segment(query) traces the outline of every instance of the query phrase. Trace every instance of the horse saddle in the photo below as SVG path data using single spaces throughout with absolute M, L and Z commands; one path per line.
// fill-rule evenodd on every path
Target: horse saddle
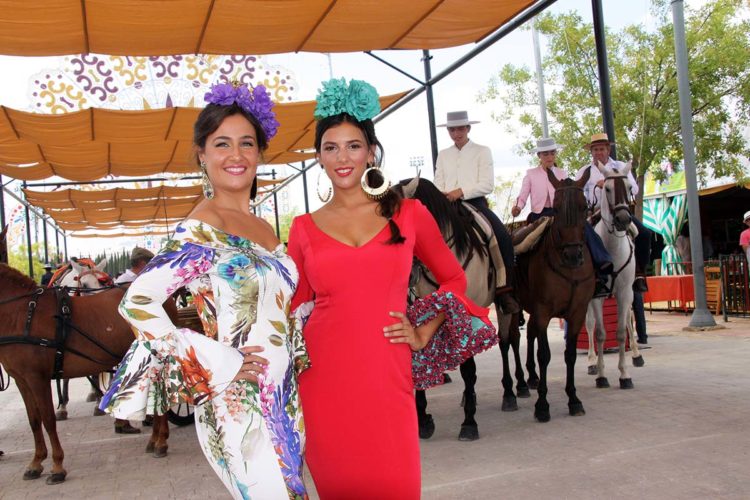
M 482 234 L 482 239 L 485 243 L 485 247 L 489 254 L 493 266 L 495 270 L 496 288 L 501 288 L 505 286 L 507 282 L 507 271 L 504 264 L 497 239 L 491 224 L 484 215 L 471 204 L 463 202 L 463 206 L 472 213 L 475 222 Z M 467 275 L 467 280 L 470 278 Z
M 554 219 L 554 217 L 547 216 L 543 216 L 536 221 L 521 228 L 513 233 L 512 240 L 515 254 L 519 255 L 527 252 L 534 248 Z

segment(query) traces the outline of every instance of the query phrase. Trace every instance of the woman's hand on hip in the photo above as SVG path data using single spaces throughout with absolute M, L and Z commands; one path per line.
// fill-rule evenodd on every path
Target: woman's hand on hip
M 264 373 L 269 363 L 268 360 L 255 354 L 264 350 L 263 346 L 250 346 L 241 348 L 240 351 L 243 355 L 243 362 L 239 371 L 232 381 L 245 380 L 254 383 L 258 383 L 258 375 Z
M 390 312 L 389 315 L 400 320 L 398 322 L 383 328 L 384 334 L 389 339 L 391 343 L 404 343 L 408 344 L 412 351 L 418 351 L 425 347 L 426 343 L 422 338 L 406 316 L 400 312 Z

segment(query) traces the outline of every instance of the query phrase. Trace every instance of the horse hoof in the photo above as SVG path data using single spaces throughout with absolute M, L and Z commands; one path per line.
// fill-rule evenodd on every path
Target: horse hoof
M 586 413 L 582 404 L 581 402 L 577 403 L 569 404 L 569 414 L 572 416 L 584 416 Z
M 42 470 L 43 469 L 36 470 L 28 469 L 24 472 L 23 476 L 23 480 L 30 480 L 37 479 L 41 476 Z
M 606 388 L 610 387 L 609 383 L 606 377 L 598 377 L 596 380 L 596 387 L 599 388 Z
M 518 409 L 517 401 L 516 397 L 503 397 L 501 408 L 501 411 L 507 412 L 512 411 L 517 411 Z
M 146 447 L 145 452 L 146 453 L 153 453 L 155 449 L 155 443 L 153 442 L 149 442 Z
M 631 377 L 626 379 L 619 379 L 621 389 L 633 389 L 634 387 Z
M 536 390 L 538 387 L 539 379 L 537 378 L 528 378 L 527 383 L 528 387 L 532 390 Z
M 156 458 L 162 458 L 167 456 L 167 452 L 168 448 L 167 446 L 162 446 L 164 447 L 156 447 L 153 452 L 153 457 Z
M 546 423 L 550 421 L 551 417 L 549 410 L 535 410 L 535 411 L 534 415 L 537 421 L 541 423 Z
M 528 398 L 531 396 L 528 385 L 519 386 L 521 385 L 517 386 L 517 397 L 522 398 Z
M 93 416 L 101 416 L 106 415 L 106 412 L 102 410 L 97 407 L 96 406 L 93 412 Z
M 597 367 L 595 365 L 591 365 L 589 366 L 588 367 L 588 372 L 587 370 L 588 375 L 597 375 L 598 373 Z
M 419 419 L 419 439 L 427 439 L 431 438 L 435 430 L 435 426 L 434 421 L 432 415 L 428 414 L 427 413 L 426 417 Z
M 93 391 L 89 393 L 86 398 L 86 402 L 94 402 L 98 400 L 99 399 L 99 395 Z
M 632 362 L 634 367 L 642 367 L 645 365 L 645 361 L 643 357 L 644 356 L 640 356 L 632 358 Z
M 67 420 L 68 414 L 68 412 L 66 411 L 57 411 L 55 415 L 56 421 L 62 421 Z
M 56 473 L 53 473 L 48 476 L 46 480 L 46 484 L 51 485 L 59 484 L 65 481 L 66 477 L 66 472 L 60 472 Z
M 478 426 L 474 425 L 462 425 L 458 438 L 459 441 L 474 441 L 479 439 Z

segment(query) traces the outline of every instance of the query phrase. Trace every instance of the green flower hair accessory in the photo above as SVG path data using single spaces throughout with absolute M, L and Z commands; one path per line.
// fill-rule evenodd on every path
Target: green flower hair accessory
M 371 119 L 379 114 L 381 110 L 379 99 L 376 89 L 367 82 L 359 80 L 351 80 L 348 85 L 344 78 L 329 80 L 323 83 L 316 98 L 317 104 L 314 115 L 317 120 L 342 113 L 346 113 L 360 121 Z

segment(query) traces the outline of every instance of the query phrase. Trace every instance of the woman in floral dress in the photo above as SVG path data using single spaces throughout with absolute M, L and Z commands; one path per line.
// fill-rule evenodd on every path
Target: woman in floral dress
M 302 369 L 306 360 L 303 349 L 292 339 L 293 326 L 289 320 L 290 303 L 298 277 L 297 270 L 268 223 L 250 213 L 249 202 L 257 190 L 256 171 L 261 152 L 265 150 L 278 125 L 271 110 L 272 104 L 264 88 L 223 84 L 214 86 L 206 96 L 207 105 L 195 123 L 194 141 L 203 178 L 205 199 L 200 202 L 188 218 L 178 225 L 172 238 L 133 283 L 120 305 L 120 312 L 132 325 L 137 338 L 118 369 L 112 385 L 101 406 L 118 418 L 141 419 L 145 413 L 164 414 L 172 404 L 184 401 L 195 405 L 197 437 L 210 464 L 234 498 L 306 498 L 306 490 L 302 480 L 303 424 L 298 398 L 295 366 Z M 185 286 L 192 292 L 206 335 L 173 325 L 161 305 L 176 289 Z

